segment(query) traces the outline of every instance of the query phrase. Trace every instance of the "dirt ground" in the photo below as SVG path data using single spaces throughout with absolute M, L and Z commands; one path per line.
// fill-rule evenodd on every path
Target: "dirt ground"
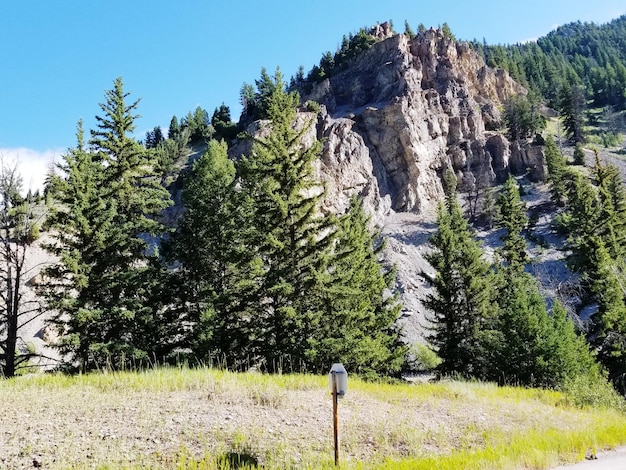
M 157 383 L 144 388 L 118 380 L 99 386 L 83 385 L 80 380 L 61 387 L 31 385 L 28 376 L 0 384 L 0 469 L 37 468 L 93 468 L 106 463 L 116 467 L 131 463 L 149 468 L 170 468 L 182 452 L 201 457 L 206 452 L 216 456 L 232 453 L 251 456 L 260 464 L 273 468 L 332 462 L 332 401 L 327 388 L 319 386 L 303 385 L 287 389 L 261 382 L 240 387 L 234 381 L 209 379 L 181 390 L 161 389 Z M 452 384 L 423 393 L 395 392 L 388 394 L 372 390 L 351 390 L 339 405 L 342 461 L 374 463 L 387 458 L 417 457 L 429 454 L 482 445 L 489 435 L 511 435 L 524 430 L 580 426 L 586 415 L 578 415 L 540 400 L 521 400 L 516 397 L 488 399 L 473 386 Z

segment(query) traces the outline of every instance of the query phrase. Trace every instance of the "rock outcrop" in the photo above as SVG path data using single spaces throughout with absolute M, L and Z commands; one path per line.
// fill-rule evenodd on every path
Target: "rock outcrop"
M 450 166 L 454 169 L 461 184 L 471 180 L 503 181 L 511 170 L 516 173 L 529 172 L 532 177 L 539 179 L 543 176 L 543 164 L 539 148 L 527 148 L 518 144 L 513 146 L 494 130 L 500 127 L 500 106 L 508 96 L 527 92 L 503 71 L 490 68 L 464 43 L 458 43 L 432 28 L 411 40 L 404 34 L 391 36 L 376 43 L 344 71 L 314 85 L 312 91 L 303 97 L 324 105 L 317 126 L 318 137 L 326 142 L 318 173 L 327 183 L 330 204 L 340 211 L 352 193 L 359 192 L 366 201 L 366 205 L 378 224 L 392 211 L 431 214 L 443 195 L 441 177 L 444 169 Z M 380 36 L 385 37 L 385 30 L 379 26 Z

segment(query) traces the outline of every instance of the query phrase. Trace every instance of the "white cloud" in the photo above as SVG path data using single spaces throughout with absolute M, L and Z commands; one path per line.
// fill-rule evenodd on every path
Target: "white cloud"
M 44 181 L 50 167 L 55 162 L 60 161 L 61 157 L 66 151 L 62 149 L 51 149 L 43 151 L 39 151 L 27 148 L 0 148 L 0 157 L 6 164 L 11 165 L 16 163 L 18 170 L 22 177 L 24 193 L 30 188 L 34 191 L 38 189 L 42 190 L 44 185 Z

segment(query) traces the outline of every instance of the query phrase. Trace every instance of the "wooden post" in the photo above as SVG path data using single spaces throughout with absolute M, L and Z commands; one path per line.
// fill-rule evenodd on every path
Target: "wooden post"
M 336 372 L 332 371 L 332 385 L 333 407 L 333 417 L 334 439 L 334 454 L 335 466 L 339 466 L 339 444 L 338 421 L 338 402 L 337 383 Z

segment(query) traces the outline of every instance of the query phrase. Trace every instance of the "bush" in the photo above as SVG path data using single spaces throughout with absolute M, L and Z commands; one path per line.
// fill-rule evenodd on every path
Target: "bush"
M 321 111 L 321 107 L 319 103 L 315 101 L 311 100 L 307 100 L 304 104 L 304 107 L 306 111 L 318 113 Z
M 565 402 L 570 405 L 582 408 L 584 407 L 607 408 L 616 409 L 626 413 L 626 401 L 613 387 L 603 375 L 590 373 L 592 374 L 581 375 L 567 381 L 563 387 L 562 390 L 565 395 Z
M 581 144 L 577 142 L 573 155 L 574 164 L 577 165 L 585 165 L 586 160 L 585 157 L 585 153 Z
M 30 230 L 27 236 L 27 243 L 30 244 L 38 240 L 39 239 L 41 235 L 39 226 L 37 224 L 33 224 L 30 228 Z
M 427 372 L 436 368 L 443 361 L 428 345 L 417 343 L 411 347 L 409 351 L 409 355 L 408 364 L 411 369 L 417 372 Z
M 612 132 L 602 132 L 601 137 L 602 144 L 605 148 L 614 147 L 618 146 L 621 142 L 621 137 L 619 134 Z

